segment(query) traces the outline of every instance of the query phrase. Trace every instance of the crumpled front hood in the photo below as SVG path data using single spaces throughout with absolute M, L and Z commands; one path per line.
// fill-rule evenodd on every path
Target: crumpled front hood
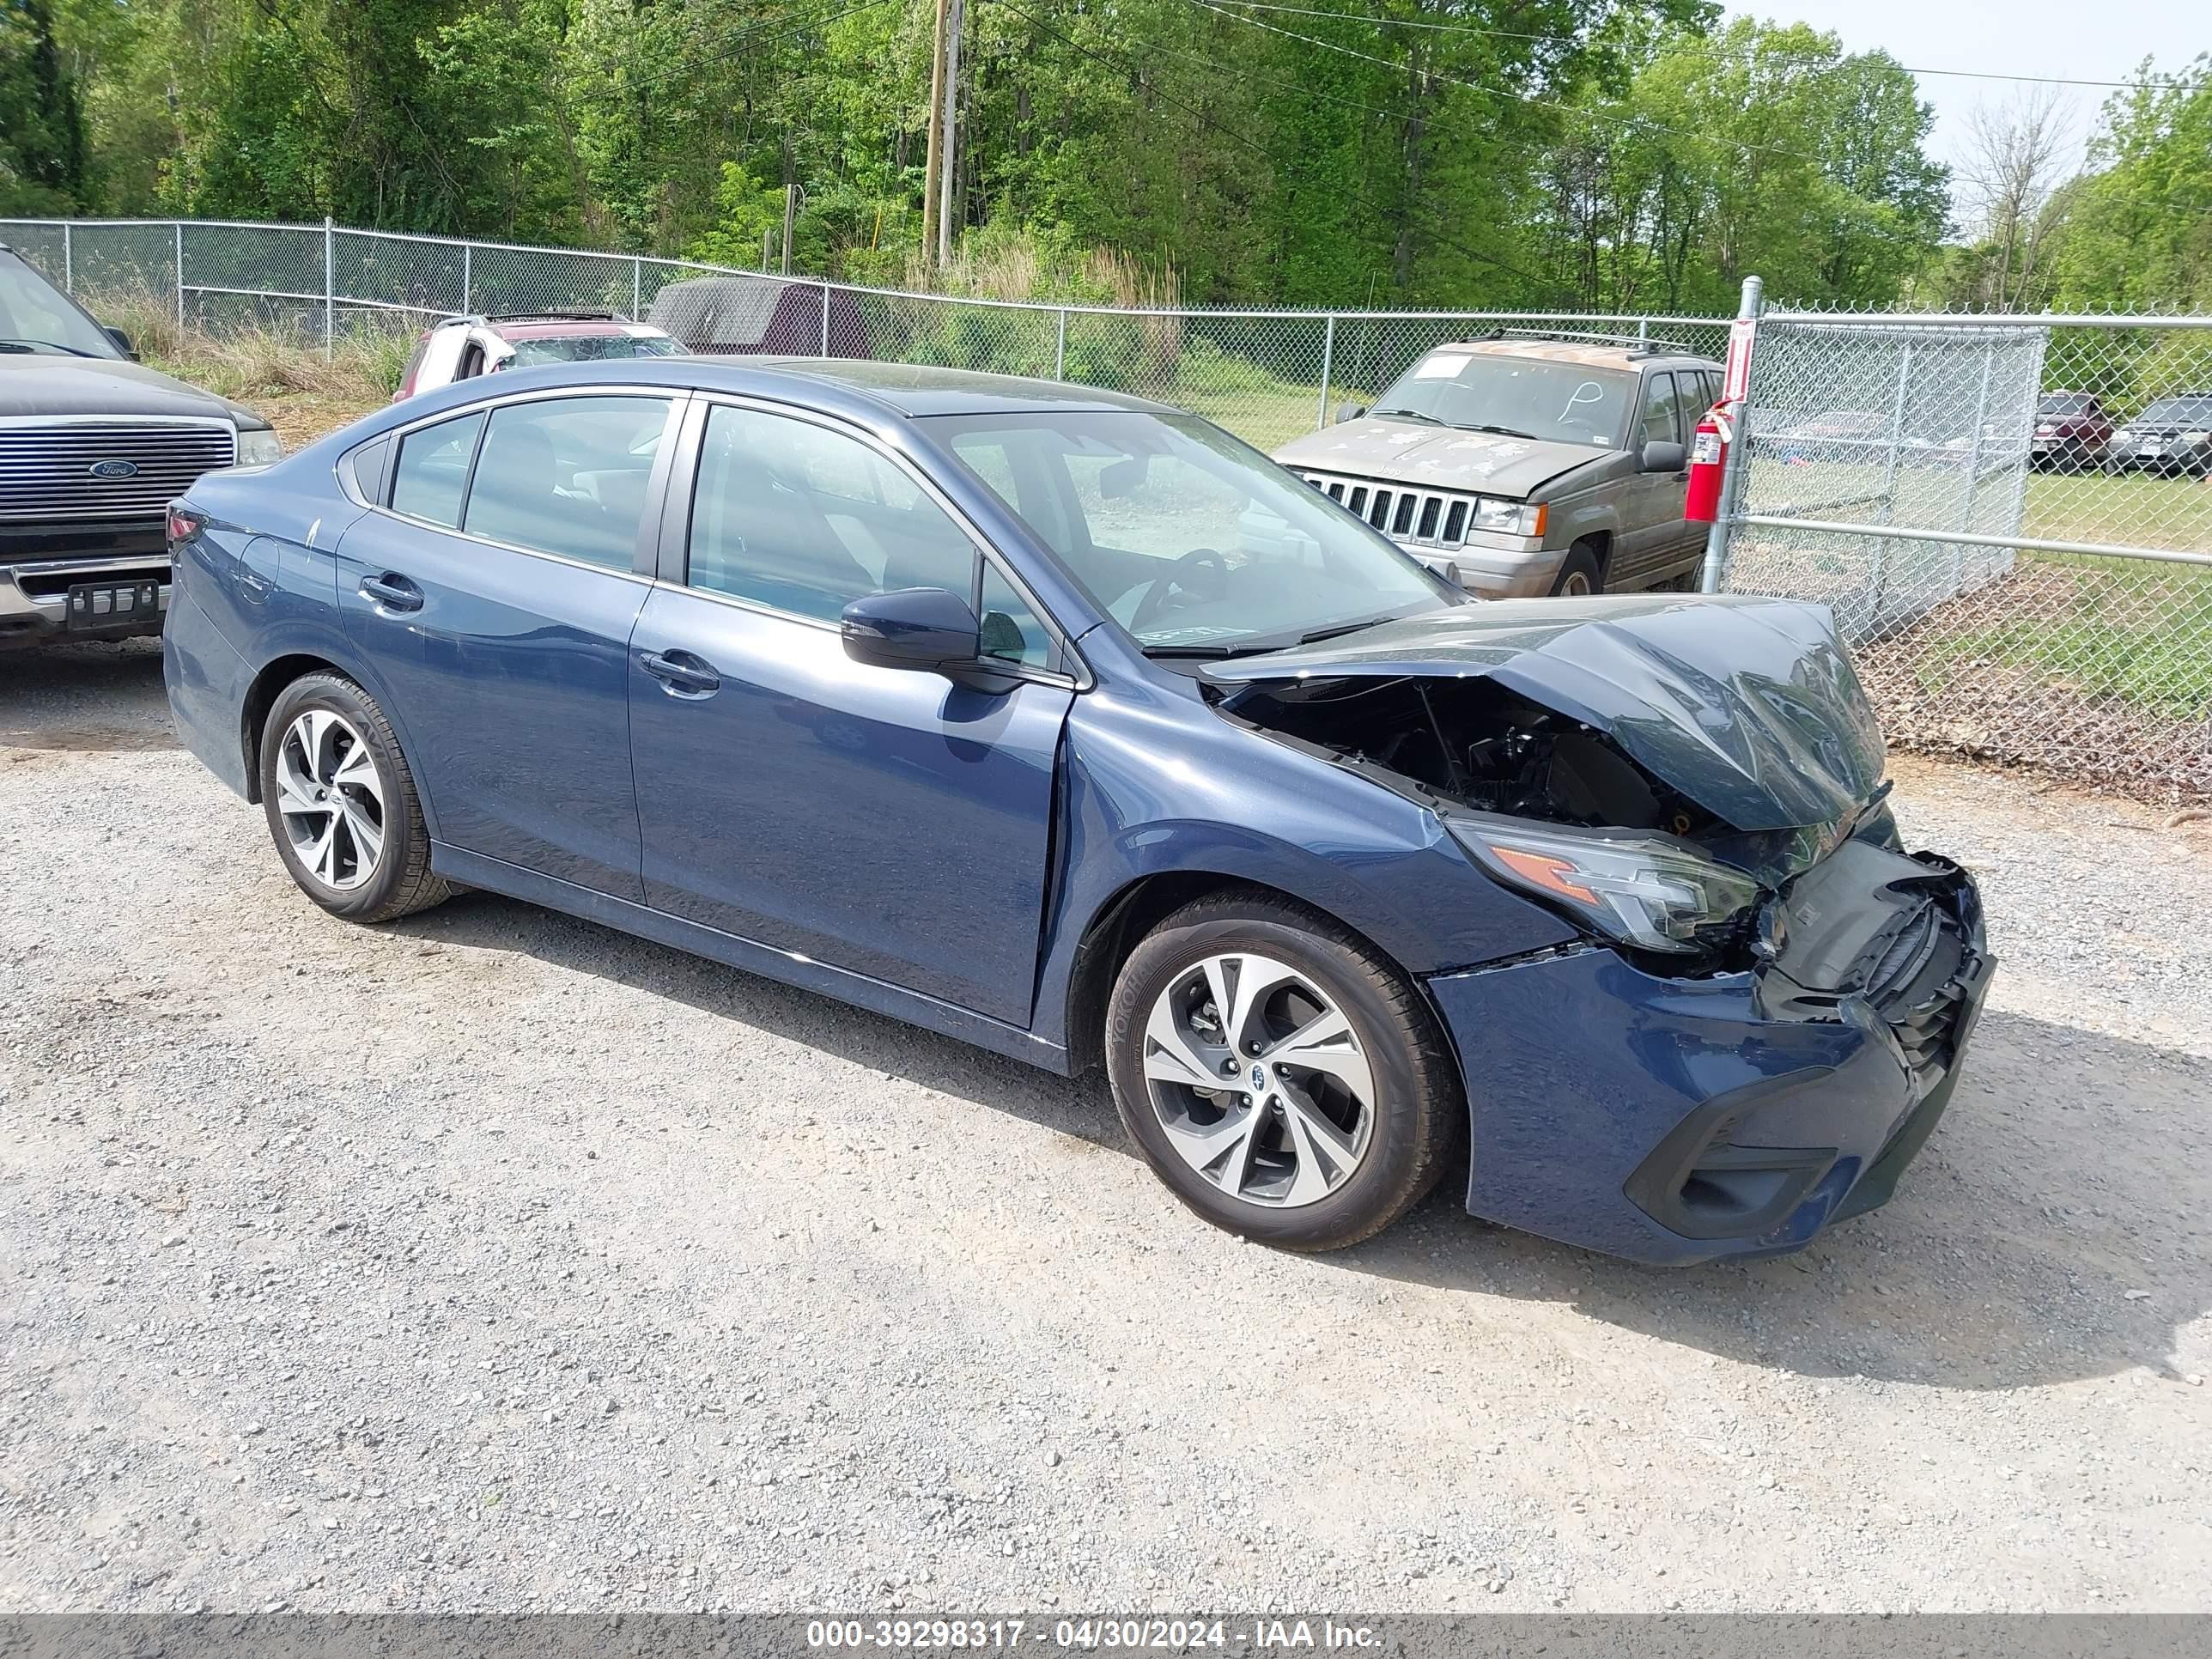
M 1206 665 L 1202 678 L 1226 691 L 1295 679 L 1487 677 L 1534 702 L 1596 728 L 1656 777 L 1742 832 L 1835 825 L 1854 817 L 1875 794 L 1884 772 L 1884 751 L 1876 721 L 1825 606 L 1750 596 L 1634 595 L 1582 599 L 1535 599 L 1458 605 L 1309 646 Z
M 1273 459 L 1292 470 L 1307 469 L 1520 499 L 1562 472 L 1612 459 L 1625 470 L 1632 465 L 1620 452 L 1577 444 L 1551 442 L 1366 417 L 1305 434 L 1273 451 Z

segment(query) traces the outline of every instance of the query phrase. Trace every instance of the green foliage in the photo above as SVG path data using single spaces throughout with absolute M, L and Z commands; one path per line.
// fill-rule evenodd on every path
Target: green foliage
M 1709 0 L 1319 0 L 1322 14 L 1232 15 L 1181 0 L 969 0 L 951 216 L 962 257 L 944 273 L 920 256 L 932 0 L 815 6 L 787 0 L 0 0 L 0 193 L 19 210 L 152 211 L 314 221 L 672 253 L 752 267 L 795 188 L 794 269 L 875 283 L 1118 302 L 1170 292 L 1209 302 L 1706 310 L 1730 306 L 1741 276 L 1757 270 L 1781 301 L 1870 305 L 1970 294 L 1988 263 L 1973 247 L 1945 248 L 1946 176 L 1925 155 L 1930 114 L 1899 64 L 1806 27 L 1722 20 Z M 2212 304 L 2212 99 L 2203 64 L 2115 98 L 2093 173 L 2066 191 L 2048 280 L 2072 303 Z M 1143 379 L 1161 343 L 1086 325 L 1068 343 L 1106 375 Z M 1030 360 L 1033 348 L 945 338 L 933 350 Z
M 50 0 L 0 0 L 0 211 L 21 214 L 68 213 L 81 204 L 86 185 L 86 137 L 77 85 L 64 67 Z
M 2061 305 L 2128 309 L 2202 309 L 2212 307 L 2212 54 L 2205 54 L 2176 75 L 2156 75 L 2144 64 L 2138 85 L 2108 100 L 2092 159 L 2097 168 L 2074 192 L 2059 258 L 2056 297 Z

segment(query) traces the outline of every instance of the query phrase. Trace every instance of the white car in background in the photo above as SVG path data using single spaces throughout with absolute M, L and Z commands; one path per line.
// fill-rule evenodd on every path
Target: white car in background
M 396 402 L 461 380 L 503 369 L 550 363 L 653 357 L 685 354 L 685 348 L 659 327 L 630 320 L 614 312 L 572 311 L 514 316 L 460 316 L 445 319 L 422 335 L 392 400 Z

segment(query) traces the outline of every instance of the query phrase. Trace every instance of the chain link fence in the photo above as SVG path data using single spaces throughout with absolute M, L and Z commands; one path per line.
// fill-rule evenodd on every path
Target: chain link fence
M 1723 589 L 1814 599 L 1833 606 L 1895 741 L 2025 766 L 2160 799 L 2212 800 L 2212 318 L 1863 316 L 1776 310 L 1758 319 L 1738 428 L 1718 578 Z M 216 222 L 0 221 L 0 237 L 80 298 L 132 290 L 173 297 L 179 320 L 215 332 L 249 326 L 322 343 L 363 329 L 413 332 L 437 316 L 600 309 L 657 322 L 697 350 L 854 356 L 1032 375 L 1130 392 L 1195 410 L 1267 449 L 1366 403 L 1435 345 L 1504 327 L 1664 340 L 1717 360 L 1725 354 L 1730 319 L 1523 313 L 1139 310 L 963 299 L 865 289 L 641 256 L 487 244 L 341 228 Z
M 1723 577 L 1727 589 L 1814 598 L 1832 605 L 1896 742 L 2022 765 L 2158 799 L 2212 800 L 2212 319 L 1824 315 L 1771 313 L 1759 319 L 1738 434 L 1738 491 Z

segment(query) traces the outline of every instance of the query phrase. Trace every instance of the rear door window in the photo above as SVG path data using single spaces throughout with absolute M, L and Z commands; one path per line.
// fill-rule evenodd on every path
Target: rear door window
M 655 458 L 667 423 L 671 400 L 653 396 L 617 395 L 542 399 L 507 404 L 493 410 L 469 488 L 463 531 L 471 535 L 622 571 L 632 570 Z
M 468 472 L 486 416 L 480 411 L 412 431 L 402 440 L 390 506 L 396 512 L 450 529 L 458 527 Z
M 1665 373 L 1651 374 L 1647 382 L 1641 439 L 1644 443 L 1681 441 L 1675 376 Z

